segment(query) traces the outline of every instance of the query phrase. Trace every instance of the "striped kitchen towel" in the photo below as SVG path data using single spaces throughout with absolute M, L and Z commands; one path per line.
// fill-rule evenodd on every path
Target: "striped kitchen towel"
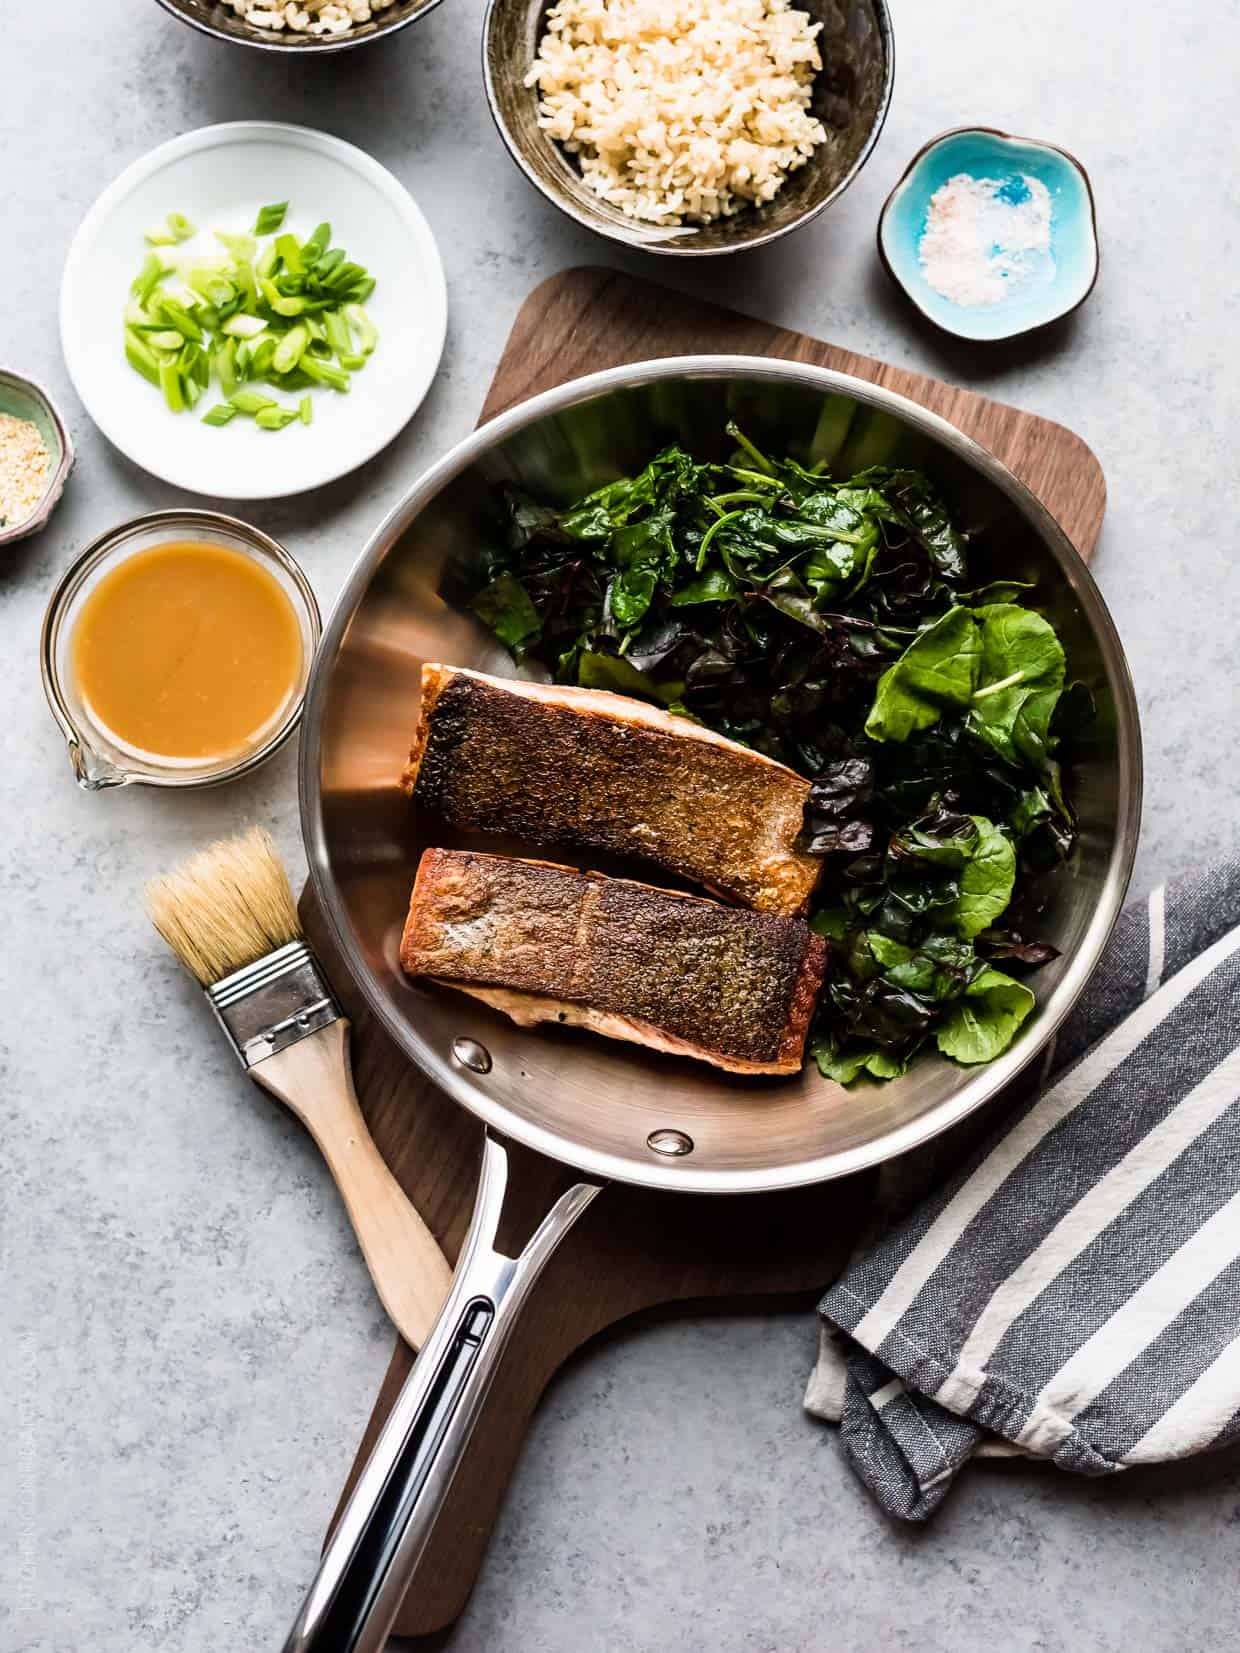
M 1061 1033 L 1036 1094 L 1016 1106 L 954 1176 L 851 1261 L 820 1307 L 828 1328 L 806 1406 L 837 1421 L 853 1466 L 887 1513 L 918 1521 L 936 1509 L 963 1463 L 980 1451 L 1021 1452 L 1089 1476 L 1186 1456 L 1240 1438 L 1240 860 L 1189 876 L 1125 910 L 1102 963 Z M 890 1200 L 907 1205 L 907 1189 L 944 1151 L 935 1146 L 895 1163 L 885 1182 Z

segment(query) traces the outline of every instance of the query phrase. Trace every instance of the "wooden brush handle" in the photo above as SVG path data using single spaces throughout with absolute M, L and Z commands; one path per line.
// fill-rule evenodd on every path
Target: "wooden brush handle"
M 251 1077 L 290 1108 L 312 1132 L 343 1198 L 381 1302 L 404 1339 L 416 1350 L 421 1347 L 451 1286 L 452 1271 L 436 1240 L 378 1152 L 357 1102 L 348 1054 L 348 1021 L 343 1017 L 252 1067 Z

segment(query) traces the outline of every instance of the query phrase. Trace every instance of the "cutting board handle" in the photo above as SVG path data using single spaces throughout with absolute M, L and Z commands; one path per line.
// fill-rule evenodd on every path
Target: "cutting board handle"
M 558 1245 L 601 1189 L 598 1183 L 573 1184 L 550 1206 L 526 1246 L 513 1258 L 495 1246 L 509 1179 L 508 1149 L 488 1132 L 484 1140 L 481 1174 L 473 1218 L 460 1255 L 452 1288 L 344 1509 L 283 1653 L 381 1653 L 470 1439 L 506 1345 L 531 1288 Z

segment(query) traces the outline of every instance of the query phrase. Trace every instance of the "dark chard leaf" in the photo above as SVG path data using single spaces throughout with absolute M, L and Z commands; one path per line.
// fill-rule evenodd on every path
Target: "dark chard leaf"
M 1097 715 L 1096 701 L 1092 690 L 1082 681 L 1075 681 L 1066 685 L 1055 708 L 1051 724 L 1051 733 L 1054 738 L 1070 738 L 1093 723 Z
M 568 538 L 559 527 L 559 515 L 553 508 L 539 504 L 513 485 L 503 485 L 502 493 L 508 517 L 508 546 L 515 551 L 522 550 L 536 538 L 548 538 L 566 543 Z
M 895 860 L 910 859 L 959 871 L 972 859 L 979 845 L 980 831 L 977 821 L 972 817 L 952 810 L 936 799 L 936 805 L 929 813 L 918 818 L 893 836 L 889 848 L 889 853 Z
M 888 981 L 931 1002 L 942 1002 L 958 997 L 967 987 L 977 969 L 976 954 L 969 943 L 948 935 L 932 934 L 915 948 L 902 945 L 879 933 L 871 932 L 867 938 L 871 951 L 882 967 Z
M 967 576 L 967 557 L 964 537 L 955 529 L 945 508 L 922 473 L 914 471 L 874 468 L 853 479 L 854 485 L 860 483 L 879 493 L 887 503 L 894 519 L 909 529 L 941 578 L 952 583 L 961 583 Z
M 796 841 L 798 849 L 807 854 L 820 857 L 837 854 L 860 854 L 869 849 L 873 840 L 873 825 L 864 819 L 841 822 L 827 822 L 802 831 Z
M 864 758 L 846 758 L 828 765 L 816 778 L 811 786 L 806 808 L 807 819 L 811 816 L 839 819 L 852 815 L 871 800 L 874 790 L 874 774 L 872 765 Z
M 875 700 L 865 726 L 866 735 L 877 741 L 902 741 L 936 723 L 947 708 L 968 708 L 975 690 L 981 655 L 980 633 L 972 613 L 959 607 L 949 610 L 914 641 L 880 680 Z
M 1042 967 L 1060 956 L 1060 950 L 1048 943 L 1026 942 L 1014 932 L 989 930 L 976 937 L 976 948 L 979 955 L 990 960 L 1000 959 L 1007 960 L 1032 968 Z
M 505 573 L 498 576 L 476 594 L 470 605 L 479 618 L 519 657 L 541 635 L 542 625 L 534 604 L 525 588 L 514 576 Z
M 964 1066 L 990 1062 L 1006 1050 L 1033 1009 L 1036 1001 L 1032 992 L 1027 987 L 987 965 L 978 975 L 950 1011 L 937 1032 L 936 1041 L 941 1052 Z

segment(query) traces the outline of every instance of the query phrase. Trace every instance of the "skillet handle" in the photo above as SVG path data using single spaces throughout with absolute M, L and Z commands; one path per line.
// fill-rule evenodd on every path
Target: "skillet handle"
M 488 1131 L 484 1139 L 482 1169 L 472 1222 L 459 1258 L 452 1288 L 353 1490 L 282 1653 L 381 1653 L 463 1454 L 524 1301 L 556 1247 L 599 1191 L 599 1184 L 578 1183 L 559 1196 L 518 1258 L 510 1258 L 494 1249 L 508 1178 L 508 1153 Z

